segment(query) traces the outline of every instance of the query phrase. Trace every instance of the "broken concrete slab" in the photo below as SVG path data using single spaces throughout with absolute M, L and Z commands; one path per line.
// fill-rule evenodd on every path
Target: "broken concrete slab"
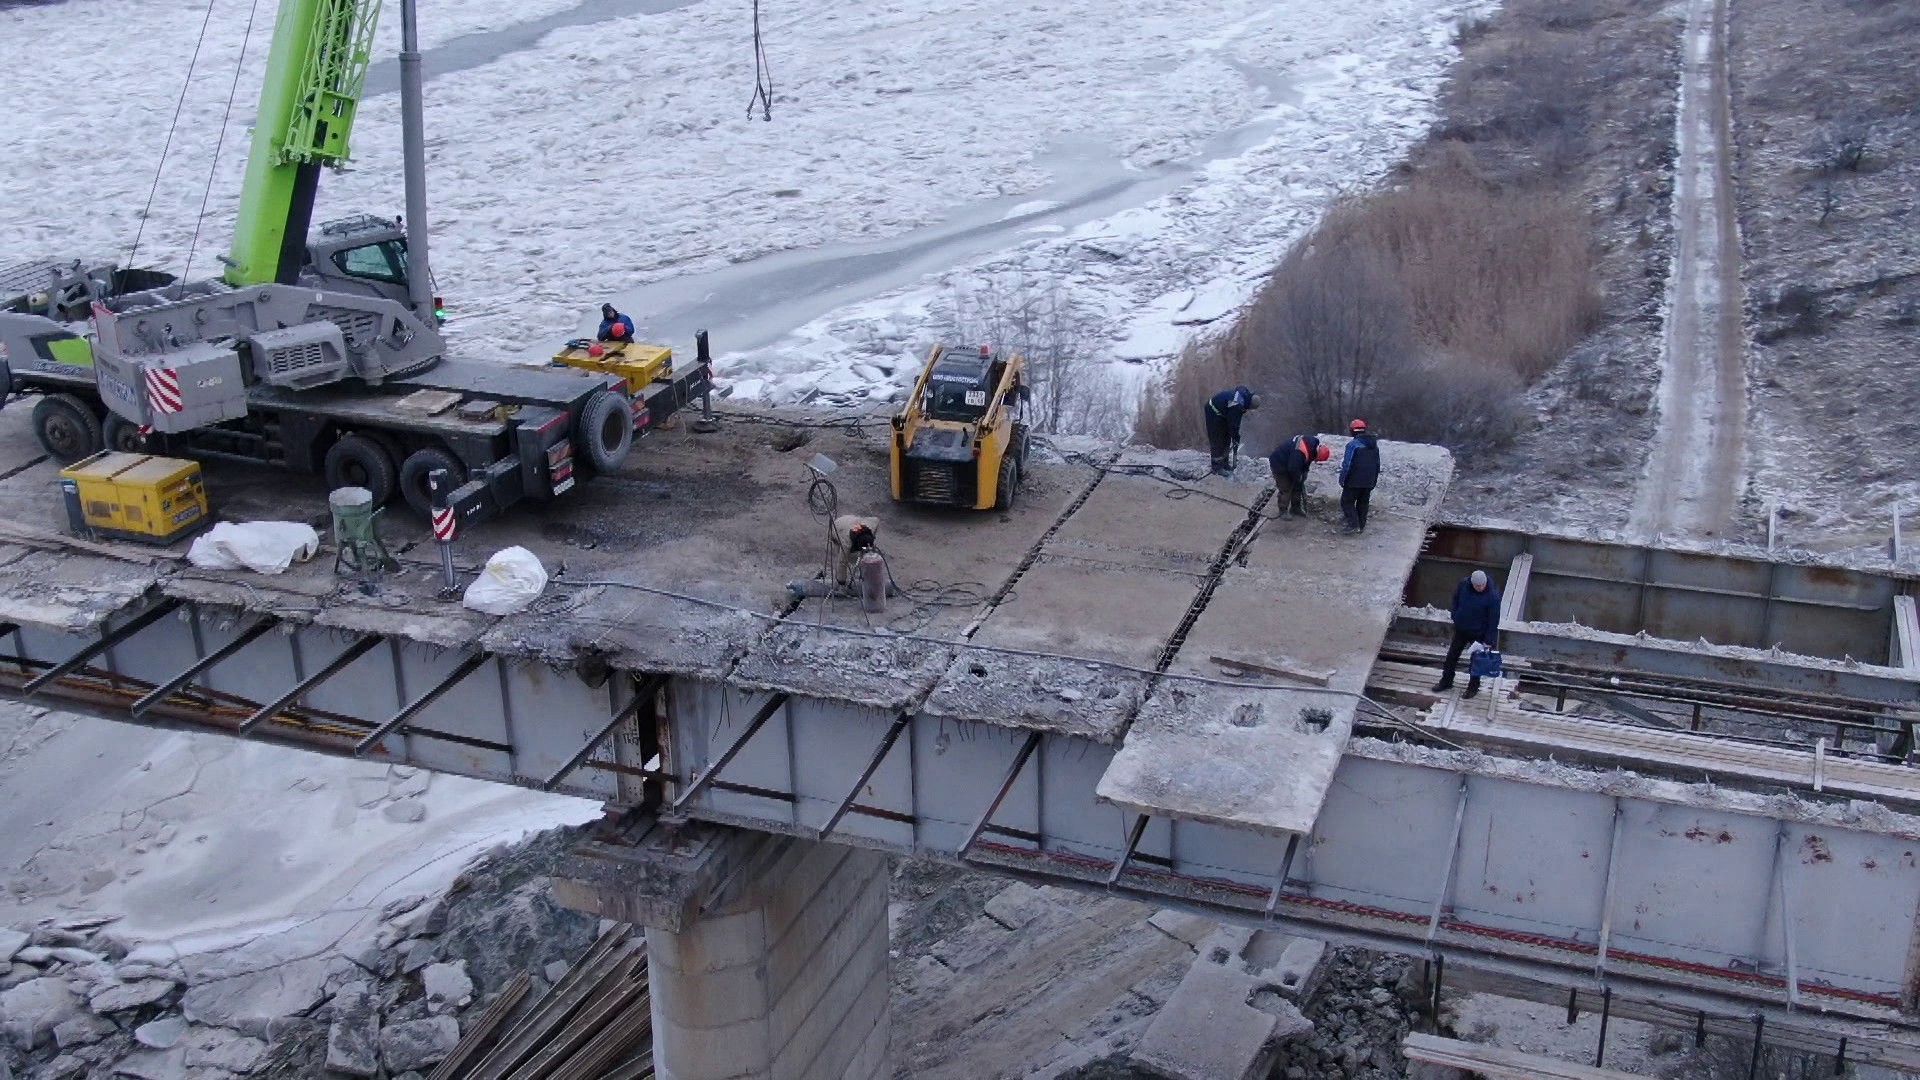
M 162 1050 L 169 1049 L 176 1045 L 188 1030 L 188 1024 L 184 1017 L 175 1015 L 157 1019 L 141 1025 L 134 1029 L 134 1038 L 136 1042 L 145 1047 Z
M 428 1010 L 435 1014 L 453 1011 L 463 1008 L 473 1000 L 474 984 L 468 975 L 464 960 L 429 965 L 421 971 Z
M 26 1051 L 47 1042 L 56 1026 L 80 1014 L 83 1002 L 67 979 L 56 976 L 44 976 L 0 992 L 0 1030 L 13 1045 Z
M 267 1044 L 263 1040 L 217 1029 L 207 1029 L 189 1033 L 182 1045 L 185 1051 L 184 1063 L 190 1070 L 199 1067 L 222 1070 L 243 1075 L 255 1070 L 266 1054 Z
M 53 1037 L 56 1045 L 63 1051 L 96 1043 L 115 1033 L 118 1029 L 112 1020 L 86 1013 L 81 1013 L 57 1024 L 53 1029 Z
M 1165 934 L 1196 949 L 1219 928 L 1213 919 L 1173 909 L 1162 909 L 1148 919 L 1148 924 Z
M 388 1072 L 396 1073 L 435 1065 L 446 1057 L 458 1042 L 460 1033 L 457 1021 L 452 1016 L 442 1016 L 390 1025 L 380 1033 L 382 1060 Z
M 1338 767 L 1352 723 L 1354 696 L 1320 689 L 1242 689 L 1170 679 L 1155 691 L 1096 787 L 1098 797 L 1134 812 L 1159 817 L 1205 821 L 1277 835 L 1310 833 Z
M 230 1028 L 248 1035 L 264 1035 L 269 1021 L 307 1012 L 322 1000 L 328 960 L 316 956 L 248 973 L 191 986 L 182 998 L 181 1007 L 187 1019 L 195 1023 Z
M 1292 1004 L 1275 996 L 1258 1007 L 1250 1001 L 1262 985 L 1238 969 L 1210 962 L 1204 956 L 1197 961 L 1151 1024 L 1132 1054 L 1132 1061 L 1172 1080 L 1257 1080 L 1268 1073 L 1281 1042 L 1312 1032 L 1312 1025 Z
M 1031 923 L 1057 909 L 1058 905 L 1048 894 L 1048 890 L 1017 881 L 992 897 L 984 906 L 984 913 L 994 921 L 1013 931 L 1022 930 Z
M 132 1080 L 185 1080 L 186 1074 L 185 1058 L 186 1050 L 184 1046 L 176 1046 L 170 1049 L 142 1051 L 127 1056 L 113 1066 L 112 1074 L 117 1077 L 126 1077 Z
M 359 1077 L 374 1077 L 379 1071 L 380 1026 L 378 1014 L 372 1005 L 369 985 L 362 982 L 345 985 L 333 998 L 325 1064 L 329 1070 Z
M 111 981 L 96 987 L 89 997 L 89 1006 L 94 1012 L 104 1014 L 128 1010 L 155 1003 L 164 998 L 179 985 L 170 979 L 150 979 L 133 982 Z
M 24 932 L 8 929 L 0 929 L 0 965 L 10 964 L 18 953 L 27 946 L 31 936 Z

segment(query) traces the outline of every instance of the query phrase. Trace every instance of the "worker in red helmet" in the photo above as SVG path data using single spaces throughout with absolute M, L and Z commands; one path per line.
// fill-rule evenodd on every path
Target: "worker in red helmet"
M 631 318 L 621 313 L 611 304 L 603 304 L 601 321 L 597 336 L 600 341 L 629 342 L 634 341 L 635 327 Z
M 1296 514 L 1305 518 L 1304 493 L 1311 463 L 1328 461 L 1330 457 L 1330 448 L 1323 446 L 1315 435 L 1295 435 L 1280 444 L 1269 456 L 1269 463 L 1281 501 L 1280 519 L 1287 519 Z
M 1371 494 L 1378 481 L 1380 466 L 1380 455 L 1376 439 L 1369 431 L 1365 419 L 1354 419 L 1349 426 L 1350 435 L 1338 476 L 1342 491 L 1341 504 L 1346 533 L 1361 533 L 1366 526 Z

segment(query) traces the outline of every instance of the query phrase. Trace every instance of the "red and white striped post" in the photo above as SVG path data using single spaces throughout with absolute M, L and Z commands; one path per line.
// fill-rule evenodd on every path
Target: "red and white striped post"
M 431 497 L 431 515 L 434 538 L 440 553 L 443 573 L 442 597 L 450 596 L 458 592 L 453 552 L 453 544 L 456 534 L 455 514 L 451 502 L 451 478 L 448 470 L 436 469 L 429 473 L 428 480 Z

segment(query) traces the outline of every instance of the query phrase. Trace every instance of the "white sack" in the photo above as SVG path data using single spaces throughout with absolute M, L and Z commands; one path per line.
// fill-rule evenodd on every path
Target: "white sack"
M 548 581 L 548 576 L 537 557 L 524 547 L 515 546 L 499 551 L 490 558 L 482 572 L 466 589 L 463 601 L 465 607 L 491 615 L 507 615 L 522 610 L 539 597 Z
M 304 562 L 316 553 L 320 544 L 319 534 L 310 526 L 299 522 L 220 522 L 194 540 L 187 555 L 188 561 L 196 567 L 220 570 L 249 570 L 264 574 L 280 574 L 296 561 Z

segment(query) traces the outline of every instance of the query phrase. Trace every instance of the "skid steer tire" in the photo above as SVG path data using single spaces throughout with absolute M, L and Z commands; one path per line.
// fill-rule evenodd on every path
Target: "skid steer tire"
M 599 390 L 589 397 L 580 414 L 576 436 L 576 450 L 597 472 L 613 472 L 623 465 L 631 449 L 633 438 L 633 420 L 629 403 L 624 395 L 610 390 Z
M 398 486 L 395 464 L 385 448 L 374 440 L 359 434 L 348 434 L 339 438 L 325 453 L 323 474 L 330 490 L 346 487 L 362 487 L 370 492 L 373 507 L 383 506 L 391 500 Z
M 400 467 L 398 478 L 400 492 L 407 505 L 424 517 L 431 517 L 432 497 L 429 479 L 434 470 L 447 470 L 452 487 L 457 487 L 466 481 L 466 471 L 460 462 L 450 451 L 437 447 L 428 447 L 416 451 L 407 457 Z
M 998 512 L 1009 512 L 1013 507 L 1016 499 L 1019 473 L 1013 458 L 1010 456 L 1003 459 L 998 476 L 996 495 L 994 507 Z
M 55 394 L 44 396 L 33 408 L 32 419 L 36 437 L 49 456 L 63 465 L 72 463 L 100 451 L 105 444 L 99 419 L 85 402 L 73 395 Z

